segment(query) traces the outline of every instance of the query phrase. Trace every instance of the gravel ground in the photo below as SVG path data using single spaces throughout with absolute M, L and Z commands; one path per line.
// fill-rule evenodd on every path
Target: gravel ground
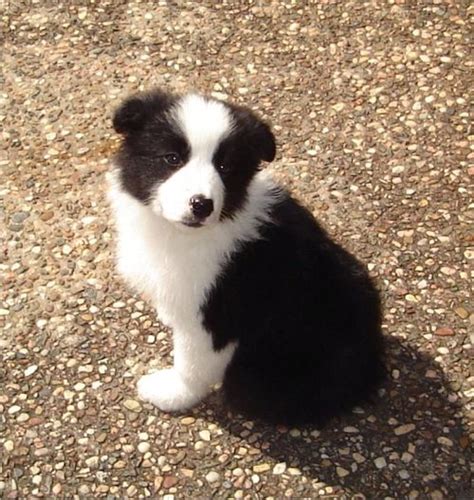
M 469 109 L 473 62 L 470 55 L 469 1 L 460 0 L 187 2 L 173 1 L 146 2 L 5 0 L 1 3 L 3 78 L 0 93 L 1 150 L 0 267 L 3 286 L 0 291 L 0 381 L 0 495 L 5 498 L 162 496 L 166 500 L 189 497 L 248 498 L 317 497 L 473 499 L 470 471 L 474 389 L 472 367 L 474 310 L 469 301 L 471 264 L 474 257 L 472 222 L 473 139 Z M 128 93 L 158 85 L 180 91 L 192 88 L 250 105 L 273 123 L 280 147 L 274 174 L 305 202 L 337 239 L 366 261 L 383 294 L 386 308 L 384 330 L 390 344 L 390 377 L 375 406 L 362 408 L 322 430 L 274 428 L 227 413 L 217 393 L 187 414 L 170 416 L 136 400 L 135 383 L 140 373 L 171 363 L 170 333 L 157 323 L 152 309 L 123 285 L 113 269 L 113 229 L 105 197 L 104 175 L 119 141 L 109 126 L 112 109 Z

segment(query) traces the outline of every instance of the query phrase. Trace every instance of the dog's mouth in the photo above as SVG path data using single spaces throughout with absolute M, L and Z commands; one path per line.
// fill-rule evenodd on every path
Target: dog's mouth
M 204 225 L 203 223 L 199 221 L 188 220 L 184 220 L 180 222 L 185 226 L 193 228 L 198 228 L 203 226 Z
M 195 227 L 200 227 L 204 226 L 204 221 L 194 217 L 184 217 L 186 218 L 180 220 L 180 223 L 184 226 L 197 228 Z

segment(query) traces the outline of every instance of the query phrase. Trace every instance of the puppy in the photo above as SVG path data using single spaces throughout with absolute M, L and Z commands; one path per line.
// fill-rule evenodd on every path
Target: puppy
M 176 96 L 158 90 L 129 98 L 116 110 L 112 126 L 124 138 L 115 160 L 110 195 L 118 234 L 117 269 L 130 284 L 152 302 L 162 323 L 173 329 L 174 366 L 145 376 L 138 381 L 139 396 L 167 412 L 186 410 L 201 401 L 216 384 L 222 383 L 224 396 L 233 408 L 250 416 L 284 424 L 322 423 L 370 397 L 384 376 L 380 298 L 363 265 L 329 237 L 309 212 L 261 170 L 261 163 L 273 161 L 276 150 L 275 140 L 269 126 L 248 109 L 195 94 Z

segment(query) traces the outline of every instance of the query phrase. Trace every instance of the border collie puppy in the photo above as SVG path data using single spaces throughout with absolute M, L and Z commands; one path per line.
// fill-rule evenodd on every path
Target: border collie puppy
M 160 321 L 173 329 L 174 366 L 142 377 L 137 384 L 140 397 L 167 412 L 182 411 L 200 402 L 216 384 L 222 383 L 224 395 L 233 408 L 250 416 L 285 424 L 320 423 L 370 398 L 384 374 L 380 300 L 376 290 L 363 265 L 330 238 L 308 211 L 261 170 L 261 162 L 271 162 L 275 156 L 275 140 L 269 126 L 245 108 L 193 94 L 181 96 L 155 91 L 129 98 L 116 111 L 112 125 L 124 139 L 115 161 L 110 193 L 118 234 L 118 271 L 155 305 Z

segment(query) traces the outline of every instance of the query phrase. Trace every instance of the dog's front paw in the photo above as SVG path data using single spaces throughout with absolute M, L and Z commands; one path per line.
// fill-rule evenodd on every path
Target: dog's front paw
M 150 402 L 162 410 L 167 412 L 180 411 L 187 409 L 199 402 L 203 395 L 194 391 L 183 381 L 178 372 L 174 369 L 165 369 L 143 376 L 138 382 L 138 394 L 144 400 Z

